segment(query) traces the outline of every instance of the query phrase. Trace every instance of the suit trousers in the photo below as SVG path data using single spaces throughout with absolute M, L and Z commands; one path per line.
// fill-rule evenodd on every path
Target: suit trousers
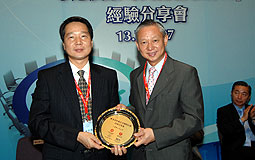
M 253 147 L 242 146 L 240 149 L 233 151 L 226 151 L 228 152 L 222 151 L 225 153 L 222 156 L 222 160 L 254 160 L 255 158 L 255 147 L 251 146 Z

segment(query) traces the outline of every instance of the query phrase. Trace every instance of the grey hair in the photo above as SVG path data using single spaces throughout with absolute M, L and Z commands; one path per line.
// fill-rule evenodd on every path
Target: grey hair
M 157 26 L 162 34 L 163 37 L 167 36 L 166 35 L 166 30 L 162 24 L 158 22 L 153 21 L 155 20 L 149 19 L 144 20 L 142 23 L 139 24 L 135 31 L 135 36 L 137 41 L 138 40 L 137 38 L 139 37 L 137 37 L 139 30 L 140 32 L 141 28 L 148 26 L 152 26 L 153 25 Z

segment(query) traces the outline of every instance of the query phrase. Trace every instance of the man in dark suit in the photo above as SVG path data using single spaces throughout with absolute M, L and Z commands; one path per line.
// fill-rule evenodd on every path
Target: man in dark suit
M 255 137 L 255 124 L 253 119 L 255 118 L 255 107 L 251 105 L 248 106 L 248 103 L 251 97 L 251 88 L 246 82 L 242 81 L 238 81 L 233 84 L 231 93 L 232 103 L 225 106 L 221 107 L 217 110 L 217 124 L 219 136 L 221 143 L 221 154 L 223 160 L 230 160 L 255 159 L 255 143 L 254 145 Z
M 139 118 L 142 128 L 134 135 L 138 138 L 132 153 L 132 159 L 146 160 L 155 160 L 159 159 L 164 160 L 188 160 L 192 159 L 192 155 L 190 137 L 193 134 L 203 128 L 203 104 L 202 93 L 200 84 L 196 69 L 193 67 L 173 59 L 167 55 L 165 48 L 168 41 L 168 36 L 163 26 L 159 23 L 152 20 L 145 20 L 136 28 L 136 45 L 142 56 L 147 60 L 145 64 L 132 71 L 130 75 L 131 85 L 130 102 L 131 106 L 129 108 L 134 111 Z M 121 108 L 126 106 L 120 104 L 118 107 Z M 150 68 L 154 68 L 152 73 Z
M 51 68 L 39 72 L 35 91 L 33 95 L 33 100 L 30 111 L 29 123 L 29 127 L 33 135 L 44 140 L 43 153 L 43 159 L 75 160 L 79 160 L 83 159 L 88 160 L 96 159 L 100 160 L 111 159 L 111 153 L 102 146 L 100 141 L 94 136 L 93 132 L 97 119 L 101 113 L 110 108 L 115 106 L 119 103 L 117 75 L 115 71 L 89 62 L 89 58 L 93 45 L 93 30 L 91 24 L 85 19 L 81 17 L 70 17 L 64 21 L 60 27 L 60 35 L 63 42 L 63 46 L 68 58 L 66 62 Z M 79 83 L 82 78 L 85 85 L 84 78 L 88 87 L 86 92 L 82 93 L 82 88 Z

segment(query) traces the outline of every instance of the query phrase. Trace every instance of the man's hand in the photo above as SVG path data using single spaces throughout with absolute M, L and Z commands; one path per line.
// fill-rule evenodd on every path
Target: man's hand
M 137 141 L 133 144 L 137 147 L 143 144 L 145 145 L 149 145 L 148 144 L 155 141 L 154 133 L 152 129 L 150 128 L 140 128 L 139 132 L 134 134 L 134 135 L 137 139 Z
M 77 141 L 84 145 L 87 149 L 91 149 L 94 148 L 99 149 L 103 149 L 104 147 L 100 144 L 102 144 L 101 141 L 96 138 L 93 134 L 86 132 L 79 132 L 78 134 Z
M 241 120 L 243 123 L 247 120 L 249 115 L 249 111 L 252 106 L 252 104 L 245 109 L 242 117 Z M 255 108 L 251 109 L 254 110 L 254 109 Z M 254 114 L 254 113 L 253 112 L 253 114 Z
M 112 147 L 111 149 L 111 153 L 115 154 L 117 157 L 118 155 L 121 156 L 127 153 L 127 149 L 124 147 L 123 146 L 121 147 L 117 145 L 114 145 L 113 149 Z
M 116 106 L 115 107 L 118 111 L 122 109 L 122 108 L 125 109 L 128 107 L 123 104 L 119 104 Z
M 249 114 L 250 118 L 254 120 L 255 118 L 255 104 L 250 112 L 250 116 Z M 252 107 L 252 103 L 250 106 Z

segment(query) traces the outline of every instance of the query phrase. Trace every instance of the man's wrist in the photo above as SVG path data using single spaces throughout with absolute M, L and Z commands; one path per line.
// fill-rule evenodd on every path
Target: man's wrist
M 243 123 L 247 120 L 243 117 L 240 119 L 242 123 Z
M 155 141 L 155 137 L 154 132 L 152 128 L 150 128 L 151 132 L 151 137 L 153 139 L 151 139 L 153 143 Z
M 80 138 L 81 134 L 81 130 L 79 133 L 78 131 L 77 140 L 79 142 L 81 142 L 81 136 Z

